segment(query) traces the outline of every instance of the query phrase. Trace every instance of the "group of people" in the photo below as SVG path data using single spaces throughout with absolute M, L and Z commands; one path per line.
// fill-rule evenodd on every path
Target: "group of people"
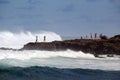
M 90 33 L 90 37 L 89 38 L 86 34 L 85 39 L 97 39 L 101 38 L 102 34 L 101 33 L 98 38 L 98 34 L 96 32 L 93 37 L 92 33 Z M 81 38 L 82 39 L 83 39 L 82 35 Z
M 43 37 L 43 42 L 46 42 L 46 36 Z M 38 40 L 38 36 L 36 36 L 36 41 L 35 41 L 37 44 Z

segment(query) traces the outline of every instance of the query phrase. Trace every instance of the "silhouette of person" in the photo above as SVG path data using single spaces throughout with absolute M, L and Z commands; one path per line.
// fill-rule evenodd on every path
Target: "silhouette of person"
M 95 33 L 95 39 L 97 39 L 97 33 Z
M 44 42 L 46 42 L 46 36 L 44 36 Z
M 38 36 L 36 36 L 36 44 L 38 41 Z
M 91 40 L 92 38 L 93 40 L 92 36 L 92 33 L 90 33 Z

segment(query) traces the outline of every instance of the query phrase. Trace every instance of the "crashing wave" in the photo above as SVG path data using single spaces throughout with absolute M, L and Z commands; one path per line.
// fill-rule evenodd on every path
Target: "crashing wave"
M 46 31 L 37 33 L 31 33 L 30 31 L 15 33 L 7 31 L 2 31 L 4 32 L 0 32 L 0 47 L 10 48 L 14 48 L 17 49 L 15 48 L 19 49 L 23 47 L 23 45 L 29 42 L 35 42 L 35 37 L 38 36 L 39 38 L 39 42 L 42 42 L 43 41 L 43 37 L 46 36 L 46 41 L 49 42 L 57 40 L 57 41 L 61 41 L 63 39 L 60 37 L 61 36 L 53 32 L 44 32 Z

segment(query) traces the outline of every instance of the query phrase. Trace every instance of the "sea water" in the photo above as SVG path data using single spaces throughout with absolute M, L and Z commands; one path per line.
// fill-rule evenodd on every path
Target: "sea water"
M 84 53 L 81 51 L 76 52 L 71 50 L 61 51 L 51 51 L 31 50 L 17 51 L 7 50 L 0 50 L 0 80 L 120 80 L 120 59 L 118 58 L 97 58 L 93 55 L 89 53 Z M 41 37 L 45 36 L 47 37 L 47 41 L 62 40 L 62 39 L 58 34 L 51 32 L 46 32 L 34 33 L 34 34 L 30 32 L 15 33 L 9 32 L 1 32 L 0 37 L 0 47 L 5 47 L 19 49 L 17 48 L 22 48 L 25 43 L 29 42 L 33 42 L 35 41 L 35 37 L 36 35 L 39 36 L 39 41 L 42 42 L 43 38 Z

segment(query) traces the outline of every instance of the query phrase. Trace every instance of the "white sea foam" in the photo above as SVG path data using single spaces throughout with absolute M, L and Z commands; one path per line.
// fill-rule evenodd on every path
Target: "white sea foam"
M 24 32 L 14 33 L 7 31 L 3 31 L 5 32 L 0 32 L 0 47 L 15 48 L 17 48 L 18 49 L 23 47 L 23 45 L 29 42 L 35 42 L 35 39 L 37 35 L 39 37 L 38 41 L 41 42 L 43 41 L 43 37 L 46 36 L 46 41 L 49 42 L 56 40 L 60 41 L 63 39 L 60 37 L 61 36 L 53 32 L 47 32 L 43 31 L 45 32 L 33 33 L 29 31 Z
M 19 51 L 5 50 L 0 50 L 0 56 L 1 54 L 0 59 L 7 59 L 5 58 L 10 59 L 15 59 L 24 60 L 28 59 L 39 58 L 39 59 L 42 58 L 50 58 L 59 57 L 74 58 L 95 58 L 94 55 L 90 54 L 86 54 L 80 51 L 78 52 L 73 51 L 69 50 L 65 51 L 42 51 L 32 50 L 28 51 L 28 50 L 23 51 Z
M 8 51 L 2 50 L 0 50 L 0 66 L 8 67 L 17 66 L 21 67 L 38 66 L 46 66 L 50 67 L 65 68 L 75 68 L 92 69 L 109 70 L 120 70 L 120 62 L 119 64 L 120 60 L 120 59 L 110 59 L 96 58 L 91 54 L 88 53 L 86 54 L 80 51 L 78 52 L 73 51 L 69 50 L 65 51 L 38 51 L 34 50 L 26 51 L 14 51 L 6 50 Z
M 110 70 L 120 70 L 120 59 L 99 59 L 94 57 L 94 55 L 87 53 L 88 54 L 81 52 L 82 51 L 76 52 L 71 50 L 61 51 L 46 51 L 28 50 L 20 51 L 4 50 L 0 50 L 0 68 L 3 67 L 8 67 L 17 66 L 21 67 L 38 66 L 46 66 L 50 67 L 65 68 L 84 68 L 93 69 Z M 39 40 L 40 42 L 43 41 L 43 36 L 45 35 L 47 37 L 47 41 L 62 40 L 60 36 L 58 34 L 51 32 L 42 32 L 38 33 L 24 32 L 19 33 L 5 32 L 0 32 L 0 47 L 15 48 L 20 48 L 25 44 L 29 42 L 35 42 L 35 37 L 36 35 L 39 36 Z

